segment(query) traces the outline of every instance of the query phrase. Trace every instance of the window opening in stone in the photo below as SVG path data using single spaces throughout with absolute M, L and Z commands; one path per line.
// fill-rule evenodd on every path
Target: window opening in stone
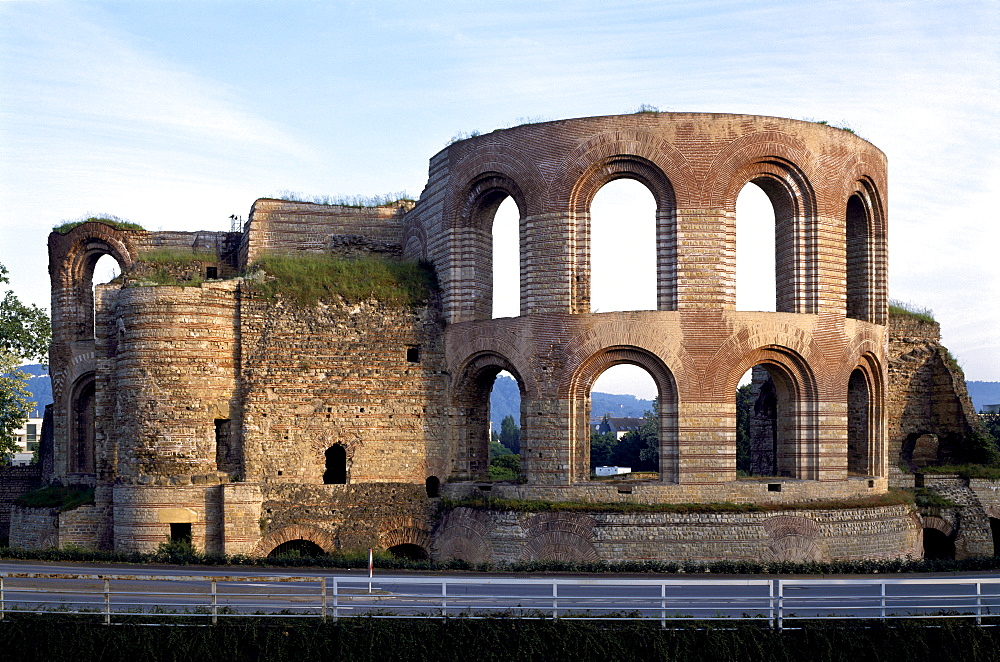
M 870 225 L 867 212 L 864 204 L 859 196 L 853 195 L 848 200 L 846 212 L 846 256 L 847 316 L 855 319 L 871 321 L 870 304 L 870 277 L 871 261 L 869 243 Z
M 991 531 L 994 550 L 993 552 L 993 556 L 1000 557 L 1000 519 L 991 517 L 990 516 L 989 521 Z
M 311 541 L 303 539 L 293 539 L 280 544 L 273 549 L 267 556 L 271 558 L 278 557 L 316 557 L 325 555 L 324 550 L 317 544 Z
M 206 267 L 206 279 L 218 279 L 218 267 Z
M 602 372 L 591 387 L 589 420 L 590 436 L 590 470 L 592 479 L 659 479 L 659 444 L 658 389 L 652 377 L 644 368 L 630 364 L 617 364 Z
M 775 210 L 767 194 L 756 183 L 750 182 L 743 187 L 736 200 L 736 309 L 742 311 L 759 311 L 772 312 L 776 311 L 776 253 Z
M 175 543 L 180 543 L 191 544 L 192 540 L 192 523 L 170 523 L 170 542 Z
M 347 484 L 347 463 L 346 450 L 342 445 L 336 444 L 327 449 L 325 453 L 325 471 L 323 477 L 324 484 Z
M 420 350 L 419 346 L 411 346 L 406 348 L 406 361 L 412 363 L 420 363 Z
M 117 260 L 111 254 L 104 254 L 96 259 L 90 272 L 90 281 L 85 288 L 90 298 L 89 305 L 91 315 L 86 331 L 90 337 L 96 337 L 96 326 L 98 299 L 96 290 L 99 285 L 110 283 L 121 275 L 121 268 Z
M 924 559 L 955 559 L 955 545 L 952 537 L 937 529 L 928 527 L 923 529 L 923 537 Z
M 657 231 L 655 198 L 645 185 L 633 179 L 618 179 L 604 185 L 595 195 L 590 208 L 590 294 L 591 312 L 603 312 L 657 309 Z
M 521 390 L 516 380 L 508 371 L 500 371 L 493 382 L 489 400 L 489 476 L 491 480 L 517 482 L 521 476 Z
M 794 477 L 796 457 L 794 418 L 791 414 L 792 408 L 790 383 L 784 373 L 775 366 L 760 364 L 747 371 L 740 380 L 736 395 L 736 470 L 738 478 L 761 477 Z
M 389 547 L 387 551 L 395 558 L 411 560 L 426 560 L 430 557 L 427 552 L 422 546 L 410 543 L 405 543 Z
M 520 213 L 513 197 L 507 196 L 497 208 L 492 225 L 492 318 L 513 317 L 520 315 Z
M 237 450 L 232 442 L 232 436 L 231 432 L 232 428 L 230 419 L 214 419 L 214 433 L 216 445 L 216 459 L 218 471 L 234 471 L 238 469 L 238 459 L 235 454 Z
M 71 404 L 71 430 L 70 441 L 71 445 L 68 456 L 69 464 L 68 470 L 73 473 L 95 473 L 95 405 L 96 395 L 94 378 L 85 379 L 77 388 Z
M 425 481 L 426 495 L 427 493 L 428 498 L 437 498 L 440 494 L 440 479 L 436 476 L 429 476 Z
M 872 475 L 870 457 L 870 428 L 869 411 L 870 399 L 867 381 L 864 374 L 861 370 L 856 369 L 851 374 L 848 385 L 848 475 L 865 476 Z

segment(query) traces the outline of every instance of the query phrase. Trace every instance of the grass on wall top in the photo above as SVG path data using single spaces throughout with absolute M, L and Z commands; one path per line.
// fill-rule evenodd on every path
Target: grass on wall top
M 890 315 L 906 317 L 929 323 L 935 323 L 936 321 L 931 309 L 917 305 L 913 303 L 895 299 L 889 299 L 889 311 Z
M 428 263 L 401 261 L 371 257 L 348 259 L 318 254 L 297 255 L 265 255 L 254 266 L 272 277 L 261 282 L 259 288 L 266 297 L 278 296 L 302 306 L 311 306 L 321 301 L 355 303 L 374 299 L 387 304 L 403 306 L 425 304 L 438 286 L 433 269 Z
M 121 230 L 145 230 L 141 225 L 124 220 L 115 216 L 106 215 L 108 216 L 92 216 L 72 221 L 67 221 L 53 228 L 54 232 L 65 235 L 76 227 L 89 222 L 95 222 L 102 223 Z

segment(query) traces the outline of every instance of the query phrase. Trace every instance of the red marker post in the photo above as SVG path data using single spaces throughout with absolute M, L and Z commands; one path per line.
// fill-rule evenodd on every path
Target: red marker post
M 373 592 L 372 591 L 373 565 L 373 552 L 372 548 L 369 548 L 369 562 L 368 566 L 369 572 L 369 593 Z

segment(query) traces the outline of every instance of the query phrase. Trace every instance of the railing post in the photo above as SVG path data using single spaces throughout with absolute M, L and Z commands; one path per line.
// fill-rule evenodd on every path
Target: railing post
M 552 607 L 553 611 L 552 615 L 553 619 L 558 618 L 558 580 L 552 579 Z
M 110 625 L 110 581 L 108 578 L 104 578 L 104 594 L 105 616 L 104 621 L 105 625 Z
M 977 625 L 982 625 L 982 601 L 981 582 L 977 581 L 976 584 L 976 606 L 977 604 L 976 613 L 976 621 Z
M 783 628 L 783 580 L 777 578 L 774 582 L 777 590 L 776 603 L 776 629 L 780 632 Z
M 217 581 L 213 578 L 211 581 L 211 589 L 212 611 L 211 621 L 213 625 L 217 625 L 217 617 L 218 613 L 217 606 Z
M 322 621 L 325 623 L 327 619 L 327 578 L 323 576 L 320 580 L 321 613 Z
M 339 620 L 339 594 L 338 577 L 334 575 L 333 580 L 333 589 L 334 611 L 334 619 L 335 621 Z
M 880 618 L 885 621 L 886 615 L 886 585 L 884 581 L 880 581 Z
M 442 577 L 442 587 L 441 591 L 442 599 L 442 616 L 446 618 L 447 616 L 447 580 Z
M 4 587 L 4 579 L 3 575 L 0 575 L 0 620 L 4 620 L 5 610 Z
M 666 584 L 664 581 L 661 585 L 661 629 L 666 629 L 666 610 L 665 606 L 666 602 Z

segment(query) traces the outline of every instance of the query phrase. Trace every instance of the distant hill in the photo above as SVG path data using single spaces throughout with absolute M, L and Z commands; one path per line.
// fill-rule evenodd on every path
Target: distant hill
M 993 404 L 1000 404 L 1000 382 L 972 381 L 966 381 L 968 391 L 976 412 L 980 412 L 984 405 Z
M 516 381 L 512 377 L 499 376 L 494 383 L 490 401 L 490 418 L 494 430 L 499 430 L 502 419 L 509 414 L 520 424 L 520 396 Z M 653 401 L 639 399 L 632 395 L 623 395 L 594 392 L 591 394 L 593 415 L 599 417 L 606 413 L 614 417 L 642 417 L 646 411 L 652 410 Z
M 26 387 L 32 394 L 32 400 L 36 402 L 36 406 L 37 412 L 32 413 L 31 417 L 36 417 L 40 418 L 45 406 L 53 401 L 51 386 L 51 381 L 46 367 L 39 364 L 31 364 L 29 365 L 21 366 L 20 370 L 30 375 L 26 382 Z

